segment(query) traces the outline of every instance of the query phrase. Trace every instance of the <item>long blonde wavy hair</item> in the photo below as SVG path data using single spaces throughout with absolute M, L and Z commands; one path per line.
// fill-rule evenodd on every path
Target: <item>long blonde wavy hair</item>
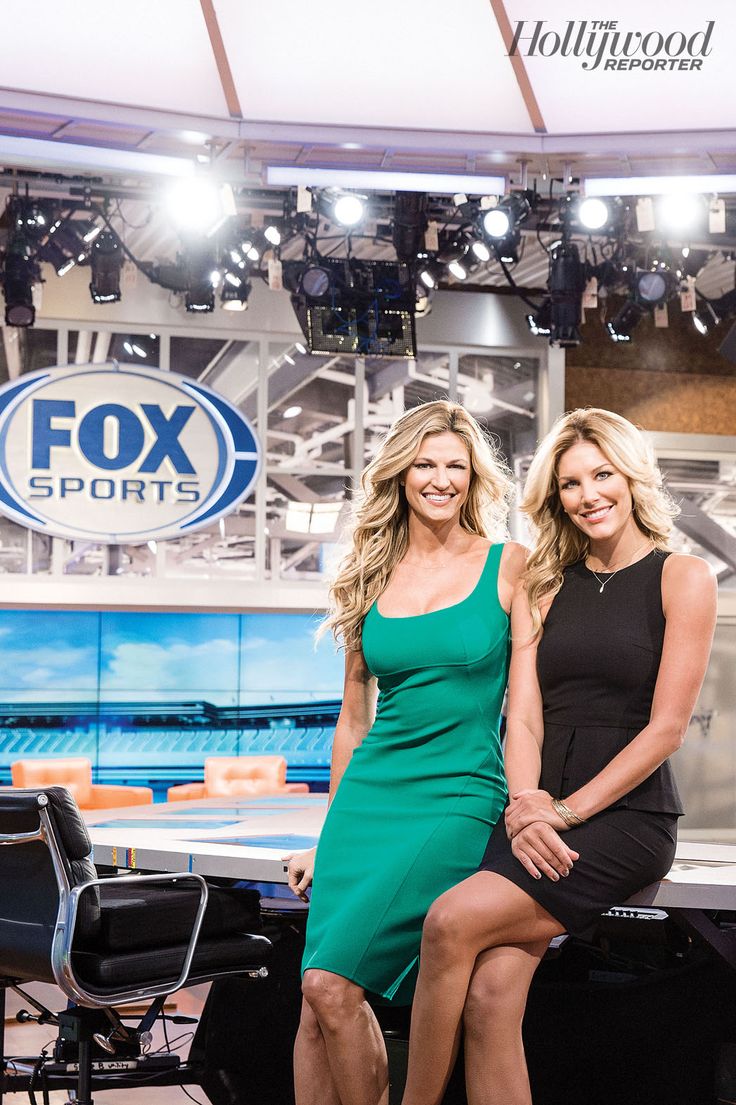
M 400 479 L 417 456 L 424 437 L 450 431 L 461 438 L 468 450 L 471 468 L 469 491 L 460 513 L 460 524 L 467 532 L 491 539 L 502 539 L 505 534 L 512 480 L 498 450 L 469 412 L 459 404 L 439 399 L 409 409 L 396 420 L 361 477 L 361 489 L 354 503 L 350 547 L 330 588 L 330 610 L 319 631 L 329 629 L 347 650 L 360 648 L 363 621 L 370 608 L 385 588 L 395 567 L 407 551 L 409 537 L 407 500 Z
M 589 442 L 597 446 L 610 462 L 627 478 L 632 497 L 634 521 L 655 548 L 666 549 L 674 518 L 679 512 L 679 508 L 663 487 L 661 474 L 650 446 L 639 429 L 620 415 L 600 408 L 581 408 L 563 415 L 538 446 L 528 472 L 521 508 L 528 516 L 536 533 L 536 543 L 527 563 L 525 582 L 535 634 L 541 629 L 540 603 L 543 599 L 555 596 L 562 585 L 564 568 L 586 556 L 589 550 L 589 540 L 564 512 L 560 498 L 557 475 L 560 458 L 572 446 L 581 442 Z

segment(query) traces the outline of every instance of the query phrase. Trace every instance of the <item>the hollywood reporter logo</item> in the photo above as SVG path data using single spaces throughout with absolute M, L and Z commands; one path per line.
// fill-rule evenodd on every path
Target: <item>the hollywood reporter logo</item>
M 568 21 L 562 30 L 548 29 L 547 20 L 529 21 L 524 20 L 517 23 L 508 56 L 543 57 L 547 58 L 556 56 L 582 58 L 581 67 L 585 70 L 647 71 L 698 70 L 702 69 L 704 59 L 712 53 L 711 40 L 715 21 L 708 21 L 705 28 L 689 35 L 683 31 L 619 31 L 618 20 Z

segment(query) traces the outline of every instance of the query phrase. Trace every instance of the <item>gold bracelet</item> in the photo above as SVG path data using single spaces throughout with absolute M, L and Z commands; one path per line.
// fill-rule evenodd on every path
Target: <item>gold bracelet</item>
M 575 827 L 585 823 L 585 819 L 581 817 L 576 813 L 560 799 L 552 798 L 552 806 L 554 810 L 565 822 L 568 827 Z

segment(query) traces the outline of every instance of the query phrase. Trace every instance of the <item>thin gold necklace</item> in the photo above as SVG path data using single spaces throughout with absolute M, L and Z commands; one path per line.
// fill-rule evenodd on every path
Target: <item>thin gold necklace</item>
M 603 593 L 605 587 L 618 572 L 631 565 L 638 553 L 648 546 L 652 542 L 647 542 L 635 550 L 631 555 L 628 561 L 621 565 L 613 571 L 607 574 L 603 581 L 598 574 L 586 563 L 585 565 L 600 585 L 599 590 L 599 594 Z

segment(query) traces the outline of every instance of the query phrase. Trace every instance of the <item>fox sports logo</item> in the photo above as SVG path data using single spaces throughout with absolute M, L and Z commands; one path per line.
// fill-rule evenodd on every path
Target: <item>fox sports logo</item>
M 104 364 L 45 370 L 27 375 L 0 388 L 0 510 L 23 525 L 48 534 L 103 543 L 130 544 L 176 537 L 209 525 L 232 510 L 250 493 L 260 468 L 260 446 L 247 419 L 232 404 L 209 389 L 182 376 L 152 368 Z

